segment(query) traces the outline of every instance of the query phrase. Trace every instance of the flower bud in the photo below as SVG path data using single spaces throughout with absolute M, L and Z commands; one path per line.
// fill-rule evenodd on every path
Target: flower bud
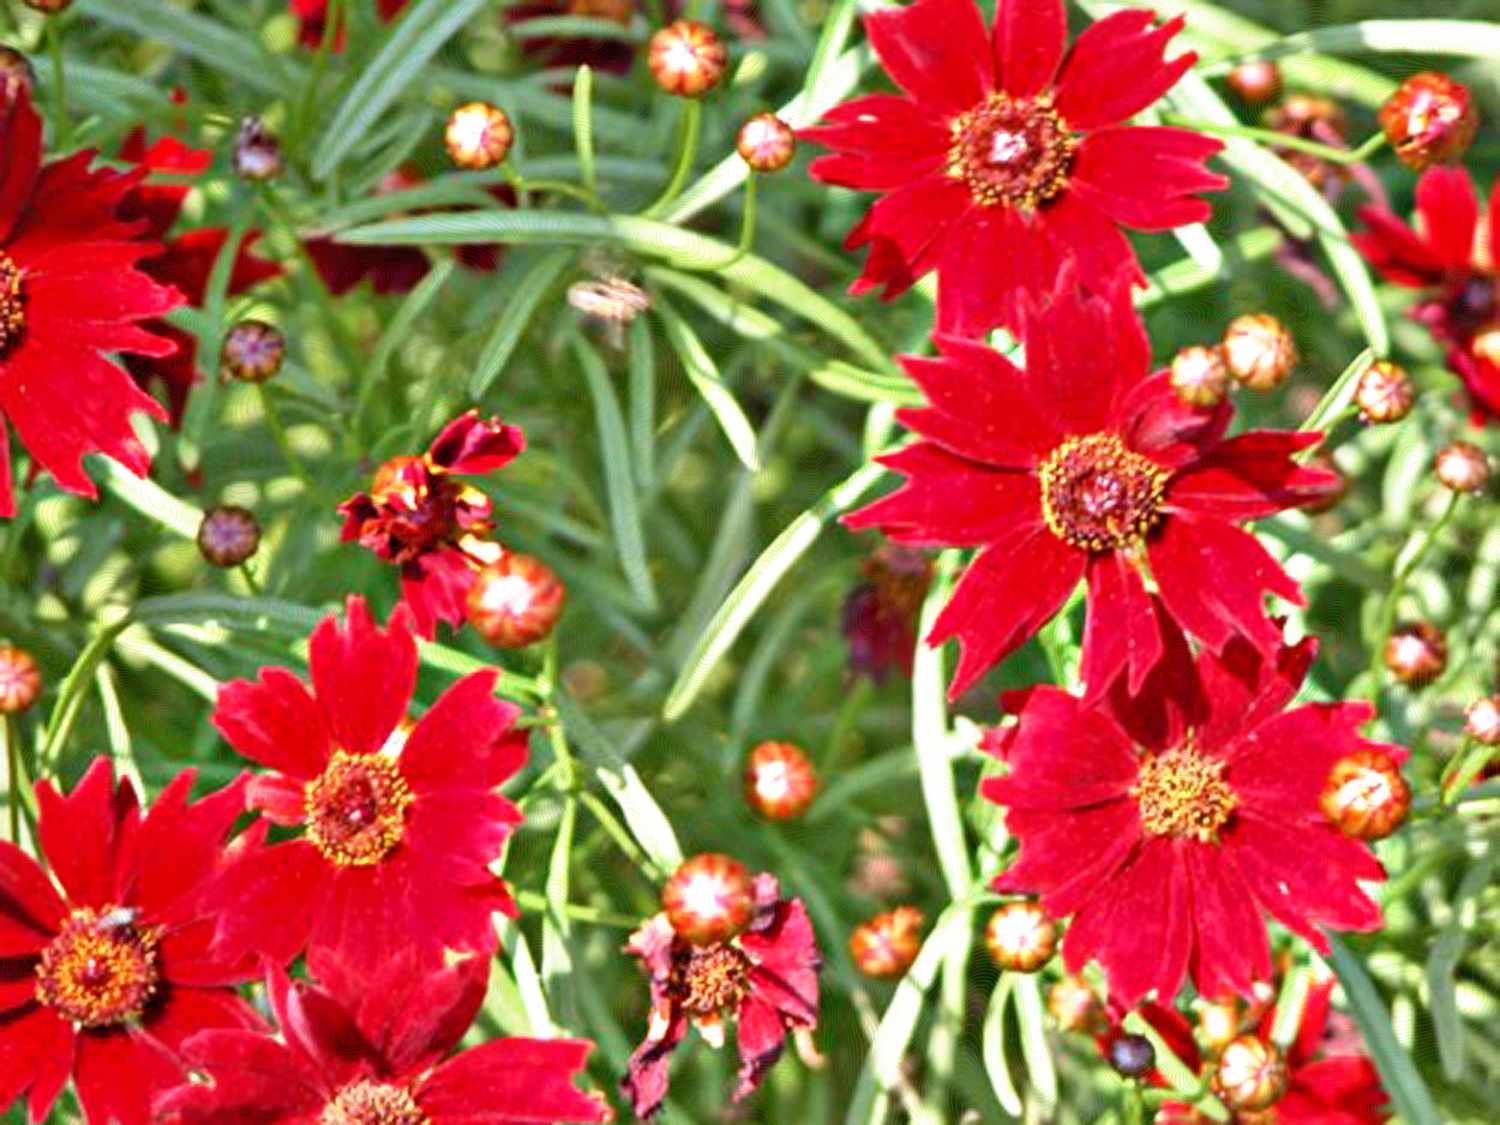
M 1057 924 L 1035 900 L 1007 902 L 993 913 L 985 929 L 984 940 L 990 956 L 1002 969 L 1021 972 L 1033 972 L 1042 967 L 1055 953 L 1058 935 Z
M 1420 172 L 1434 164 L 1454 162 L 1471 146 L 1478 128 L 1478 118 L 1468 88 L 1440 73 L 1424 72 L 1407 79 L 1383 104 L 1378 114 L 1379 123 L 1399 159 L 1407 166 Z
M 196 540 L 201 555 L 211 564 L 226 568 L 240 565 L 257 552 L 261 531 L 253 513 L 242 507 L 231 505 L 220 505 L 206 511 L 197 533 Z
M 800 748 L 790 743 L 767 741 L 756 745 L 750 753 L 744 778 L 746 802 L 760 815 L 769 819 L 789 819 L 802 816 L 811 804 L 817 792 L 818 780 L 815 768 Z
M 501 164 L 507 157 L 514 141 L 514 130 L 507 114 L 501 108 L 485 102 L 475 101 L 456 107 L 448 116 L 444 137 L 446 147 L 453 163 L 460 168 L 471 170 L 485 170 Z
M 1229 1042 L 1220 1054 L 1213 1080 L 1214 1089 L 1233 1111 L 1254 1113 L 1269 1108 L 1281 1098 L 1287 1087 L 1287 1070 L 1285 1062 L 1278 1048 L 1254 1035 L 1241 1035 Z
M 252 115 L 242 119 L 231 160 L 233 171 L 242 179 L 254 182 L 265 182 L 280 176 L 285 167 L 280 145 L 276 138 L 268 131 L 260 118 Z
M 1403 367 L 1386 360 L 1379 360 L 1370 365 L 1361 376 L 1356 387 L 1354 400 L 1364 421 L 1375 424 L 1396 422 L 1406 417 L 1412 409 L 1415 393 L 1411 378 Z
M 1149 1039 L 1143 1035 L 1133 1034 L 1123 1034 L 1112 1040 L 1109 1045 L 1107 1051 L 1110 1064 L 1120 1074 L 1127 1077 L 1139 1077 L 1149 1072 L 1155 1066 L 1155 1051 Z
M 1063 1030 L 1095 1034 L 1102 1034 L 1108 1030 L 1108 1021 L 1102 1004 L 1092 988 L 1082 978 L 1068 973 L 1052 985 L 1047 994 L 1047 1009 Z
M 762 113 L 749 118 L 739 129 L 736 142 L 737 152 L 750 168 L 757 172 L 772 173 L 782 170 L 791 162 L 796 150 L 795 134 L 788 124 L 773 113 Z
M 1212 1051 L 1220 1051 L 1239 1034 L 1242 1023 L 1242 1007 L 1238 997 L 1229 995 L 1216 1000 L 1206 1002 L 1197 1012 L 1199 1035 Z
M 1457 440 L 1443 447 L 1435 456 L 1434 469 L 1438 478 L 1443 485 L 1456 492 L 1480 493 L 1485 490 L 1489 482 L 1491 471 L 1488 459 L 1479 447 L 1467 441 Z
M 31 708 L 40 694 L 42 683 L 40 670 L 33 657 L 26 650 L 4 642 L 0 647 L 0 714 L 16 714 Z
M 751 921 L 754 909 L 753 883 L 750 873 L 744 865 L 728 856 L 718 853 L 702 853 L 685 861 L 667 881 L 662 894 L 662 905 L 668 921 L 677 935 L 693 945 L 706 945 L 724 942 L 742 932 Z
M 900 906 L 891 911 L 880 913 L 855 928 L 849 940 L 851 957 L 862 973 L 875 978 L 891 978 L 904 974 L 916 958 L 921 946 L 921 929 L 926 919 L 921 911 L 909 906 Z
M 1298 360 L 1297 350 L 1291 334 L 1281 322 L 1268 314 L 1260 313 L 1240 316 L 1231 321 L 1222 340 L 1221 349 L 1230 374 L 1249 388 L 1259 391 L 1270 391 L 1281 385 L 1291 373 Z
M 651 73 L 658 86 L 667 93 L 687 97 L 699 97 L 719 85 L 727 70 L 728 56 L 725 44 L 713 30 L 704 24 L 694 20 L 680 19 L 655 32 L 650 41 L 648 60 Z
M 1476 741 L 1487 746 L 1500 746 L 1500 695 L 1492 695 L 1477 699 L 1469 705 L 1465 712 L 1465 733 Z
M 1259 60 L 1241 64 L 1233 68 L 1226 78 L 1226 83 L 1242 100 L 1251 105 L 1261 105 L 1276 99 L 1281 94 L 1282 82 L 1279 66 L 1272 60 Z
M 1360 749 L 1342 758 L 1331 769 L 1320 799 L 1320 806 L 1328 820 L 1348 836 L 1369 841 L 1386 838 L 1400 826 L 1410 809 L 1411 791 L 1396 762 L 1384 750 Z
M 73 0 L 23 0 L 24 5 L 40 13 L 55 14 L 63 12 L 71 6 Z
M 526 647 L 546 638 L 554 629 L 564 609 L 567 589 L 552 569 L 533 556 L 512 552 L 506 552 L 479 571 L 467 594 L 467 619 L 480 635 L 497 648 L 510 649 Z
M 35 88 L 35 73 L 30 63 L 24 55 L 8 47 L 0 45 L 0 106 L 6 106 L 21 93 L 32 94 Z
M 284 360 L 286 343 L 285 338 L 277 328 L 260 320 L 246 319 L 235 324 L 226 335 L 221 351 L 220 368 L 223 377 L 256 384 L 267 382 L 279 372 Z
M 1171 362 L 1170 373 L 1171 385 L 1178 398 L 1187 405 L 1198 407 L 1213 407 L 1223 400 L 1229 388 L 1229 375 L 1223 354 L 1218 346 L 1190 346 L 1180 350 Z
M 1402 625 L 1393 631 L 1386 644 L 1385 661 L 1387 667 L 1396 678 L 1413 689 L 1422 687 L 1436 679 L 1445 670 L 1447 658 L 1447 645 L 1443 633 L 1428 622 L 1415 622 Z

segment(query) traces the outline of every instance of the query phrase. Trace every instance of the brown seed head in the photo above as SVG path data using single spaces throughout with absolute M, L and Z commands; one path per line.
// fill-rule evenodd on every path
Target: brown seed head
M 490 643 L 499 648 L 522 648 L 544 639 L 553 631 L 564 609 L 567 589 L 551 568 L 532 556 L 506 551 L 496 561 L 485 566 L 478 572 L 467 596 L 467 615 L 469 623 Z
M 903 975 L 915 959 L 921 947 L 921 931 L 925 918 L 921 911 L 909 906 L 900 906 L 890 911 L 881 913 L 856 927 L 850 936 L 849 945 L 851 956 L 860 971 L 874 978 L 889 978 Z
M 818 789 L 818 778 L 815 768 L 804 752 L 793 743 L 766 741 L 754 747 L 749 756 L 744 777 L 744 787 L 747 803 L 760 815 L 769 819 L 790 819 L 802 816 L 814 800 Z
M 1412 793 L 1396 762 L 1382 749 L 1361 749 L 1340 759 L 1331 770 L 1320 798 L 1320 807 L 1329 821 L 1350 837 L 1371 841 L 1386 838 L 1403 823 L 1410 809 Z
M 264 383 L 280 371 L 285 357 L 286 341 L 279 329 L 263 321 L 247 318 L 233 326 L 225 337 L 222 347 L 220 369 L 224 377 L 255 384 Z
M 25 650 L 11 644 L 0 644 L 0 714 L 16 714 L 31 708 L 41 692 L 42 680 L 40 670 L 33 657 Z
M 216 566 L 227 568 L 240 565 L 257 552 L 261 531 L 253 513 L 245 508 L 233 505 L 220 505 L 207 510 L 198 530 L 196 541 L 200 552 L 206 561 Z
M 1287 1087 L 1287 1069 L 1280 1051 L 1273 1045 L 1253 1035 L 1241 1035 L 1230 1041 L 1221 1052 L 1214 1074 L 1213 1087 L 1235 1112 L 1258 1112 L 1269 1108 L 1281 1098 Z
M 1034 900 L 1007 902 L 992 914 L 986 926 L 984 937 L 986 948 L 997 965 L 1008 971 L 1033 972 L 1041 968 L 1055 954 L 1059 930 L 1051 916 Z

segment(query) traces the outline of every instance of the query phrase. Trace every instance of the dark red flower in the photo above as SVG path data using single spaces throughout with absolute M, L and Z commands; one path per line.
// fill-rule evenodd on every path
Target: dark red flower
M 160 250 L 156 244 L 138 238 L 144 223 L 122 221 L 116 213 L 123 200 L 144 179 L 144 171 L 88 170 L 94 155 L 90 150 L 42 165 L 42 125 L 25 91 L 0 106 L 0 281 L 0 411 L 17 432 L 37 468 L 48 470 L 62 489 L 93 498 L 98 491 L 81 466 L 84 454 L 105 453 L 139 476 L 149 469 L 150 455 L 134 434 L 130 417 L 135 410 L 163 419 L 166 411 L 137 388 L 105 352 L 167 357 L 177 345 L 141 325 L 182 304 L 182 294 L 149 278 L 136 264 Z M 8 435 L 0 422 L 0 517 L 14 514 Z
M 1500 416 L 1500 276 L 1495 265 L 1500 259 L 1500 180 L 1491 188 L 1487 218 L 1481 218 L 1481 204 L 1466 170 L 1439 166 L 1424 173 L 1416 185 L 1417 226 L 1415 230 L 1386 209 L 1365 205 L 1359 213 L 1368 230 L 1352 235 L 1353 241 L 1379 274 L 1397 285 L 1424 291 L 1423 298 L 1408 314 L 1425 326 L 1446 352 L 1448 365 L 1462 380 L 1472 401 L 1476 425 Z
M 321 44 L 325 33 L 328 0 L 289 0 L 291 13 L 299 20 L 299 40 L 304 46 L 315 48 Z M 378 0 L 378 10 L 382 19 L 387 22 L 393 20 L 406 6 L 407 0 Z M 341 26 L 336 32 L 332 50 L 341 51 L 344 45 L 344 31 Z
M 124 220 L 145 219 L 144 235 L 163 244 L 161 253 L 140 262 L 140 270 L 163 284 L 175 286 L 192 306 L 203 306 L 212 269 L 230 233 L 226 227 L 207 227 L 187 231 L 174 238 L 169 237 L 190 189 L 189 185 L 143 183 L 125 196 L 118 212 Z M 146 390 L 154 379 L 166 389 L 172 426 L 180 426 L 190 390 L 201 377 L 196 365 L 197 336 L 163 320 L 151 320 L 143 326 L 176 342 L 177 350 L 169 356 L 154 358 L 140 356 L 127 358 L 126 365 L 139 386 Z M 168 136 L 147 147 L 145 127 L 137 127 L 128 135 L 120 150 L 120 158 L 148 172 L 202 174 L 212 165 L 212 152 L 190 148 Z M 237 295 L 284 272 L 280 265 L 254 255 L 252 251 L 262 232 L 250 229 L 241 241 L 228 281 L 228 295 Z
M 1336 485 L 1332 474 L 1298 465 L 1293 455 L 1319 442 L 1318 434 L 1254 431 L 1224 439 L 1234 409 L 1227 399 L 1212 407 L 1193 407 L 1178 399 L 1167 371 L 1149 374 L 1149 344 L 1122 279 L 1106 298 L 1081 298 L 1066 281 L 1054 300 L 1043 308 L 1028 306 L 1024 322 L 1029 348 L 1024 371 L 981 343 L 939 336 L 940 358 L 902 361 L 931 404 L 897 416 L 923 439 L 881 460 L 908 478 L 903 488 L 844 519 L 851 528 L 879 527 L 894 540 L 927 546 L 980 547 L 927 640 L 934 645 L 957 636 L 963 651 L 950 691 L 954 698 L 1051 618 L 1083 577 L 1090 587 L 1083 651 L 1084 679 L 1092 693 L 1101 692 L 1125 669 L 1134 693 L 1162 651 L 1143 576 L 1148 569 L 1170 614 L 1183 628 L 1217 651 L 1239 634 L 1270 648 L 1280 639 L 1262 604 L 1268 591 L 1300 605 L 1299 587 L 1239 523 L 1317 499 Z
M 183 1041 L 204 1029 L 257 1026 L 256 1016 L 230 986 L 252 977 L 255 968 L 210 954 L 202 888 L 222 859 L 224 843 L 243 808 L 245 777 L 196 803 L 188 804 L 196 771 L 183 770 L 144 813 L 131 783 L 115 784 L 111 762 L 97 759 L 68 797 L 61 796 L 46 780 L 38 784 L 40 846 L 56 884 L 36 861 L 8 842 L 0 847 L 0 1108 L 26 1094 L 32 1122 L 43 1120 L 70 1075 L 89 1125 L 149 1125 L 153 1096 L 184 1079 Z
M 819 1002 L 818 972 L 822 963 L 811 924 L 801 900 L 781 898 L 779 884 L 773 876 L 763 873 L 754 877 L 756 912 L 747 930 L 727 942 L 695 946 L 676 935 L 665 914 L 657 914 L 632 935 L 625 949 L 640 959 L 650 977 L 652 1009 L 647 1036 L 632 1055 L 621 1088 L 638 1117 L 647 1118 L 658 1109 L 668 1092 L 671 1055 L 687 1035 L 690 1023 L 716 1048 L 724 1043 L 724 1018 L 735 1019 L 740 1065 L 733 1099 L 736 1103 L 752 1093 L 781 1054 L 788 1031 L 807 1033 L 816 1027 Z
M 1242 640 L 1193 660 L 1179 636 L 1135 700 L 1119 686 L 1092 705 L 1047 685 L 1006 700 L 1020 715 L 999 746 L 1010 772 L 981 786 L 984 796 L 1006 807 L 1006 826 L 1020 842 L 1020 857 L 995 881 L 1001 891 L 1038 893 L 1049 912 L 1072 918 L 1063 943 L 1065 965 L 1073 973 L 1095 958 L 1108 975 L 1111 997 L 1129 1007 L 1154 990 L 1160 1003 L 1170 1003 L 1187 975 L 1206 997 L 1249 992 L 1254 981 L 1268 979 L 1272 969 L 1263 915 L 1267 913 L 1326 953 L 1322 927 L 1368 931 L 1381 925 L 1380 910 L 1359 885 L 1385 876 L 1369 848 L 1326 822 L 1319 796 L 1334 764 L 1348 753 L 1377 746 L 1357 734 L 1374 712 L 1368 704 L 1311 704 L 1287 711 L 1316 652 L 1311 638 L 1268 659 Z M 1399 762 L 1408 754 L 1402 747 L 1382 747 Z
M 157 1104 L 161 1115 L 181 1125 L 460 1125 L 610 1121 L 605 1103 L 573 1086 L 593 1044 L 579 1039 L 496 1038 L 466 1050 L 454 1051 L 482 1005 L 489 968 L 487 957 L 473 956 L 442 968 L 429 968 L 400 955 L 367 972 L 331 957 L 315 957 L 313 968 L 322 983 L 292 981 L 276 966 L 267 971 L 267 993 L 281 1036 L 247 1031 L 210 1032 L 194 1036 L 184 1053 L 207 1081 L 178 1086 Z
M 846 248 L 871 247 L 863 273 L 849 290 L 856 295 L 881 286 L 890 300 L 929 272 L 938 271 L 938 330 L 977 337 L 997 324 L 1019 328 L 1021 297 L 1049 293 L 1063 263 L 1072 263 L 1085 287 L 1099 293 L 1118 276 L 1145 284 L 1137 258 L 1120 228 L 1160 231 L 1207 219 L 1211 209 L 1194 193 L 1222 189 L 1228 181 L 1205 170 L 1204 161 L 1222 148 L 1218 141 L 1175 127 L 1129 127 L 1123 123 L 1157 101 L 1195 61 L 1191 52 L 1166 62 L 1164 49 L 1184 24 L 1180 17 L 1156 29 L 1148 10 L 1119 11 L 1092 25 L 1066 53 L 1066 21 L 1063 0 L 999 0 L 993 28 L 987 31 L 975 0 L 919 0 L 911 5 L 865 16 L 867 36 L 886 71 L 906 95 L 879 94 L 858 98 L 829 112 L 825 123 L 800 134 L 835 151 L 810 165 L 816 180 L 884 195 L 850 233 Z
M 473 409 L 448 424 L 422 457 L 395 457 L 378 469 L 369 492 L 356 494 L 338 507 L 345 520 L 341 539 L 358 543 L 401 568 L 403 601 L 412 611 L 418 631 L 430 640 L 439 619 L 458 629 L 466 620 L 469 592 L 481 567 L 498 560 L 503 549 L 490 538 L 492 502 L 481 490 L 456 480 L 455 475 L 484 475 L 505 466 L 525 449 L 525 438 L 519 427 L 503 425 L 498 418 L 483 420 Z
M 634 61 L 636 45 L 626 39 L 521 35 L 518 39 L 521 50 L 528 57 L 546 66 L 567 70 L 586 64 L 597 71 L 620 75 L 628 73 Z M 634 0 L 528 0 L 505 7 L 502 14 L 503 23 L 513 31 L 524 30 L 526 22 L 539 18 L 570 16 L 610 21 L 628 28 L 635 13 Z
M 286 668 L 262 667 L 258 681 L 236 680 L 221 687 L 213 722 L 235 750 L 272 770 L 252 778 L 246 794 L 246 806 L 264 814 L 241 839 L 238 854 L 208 893 L 220 910 L 216 941 L 231 952 L 255 952 L 283 965 L 302 950 L 335 951 L 353 965 L 372 966 L 406 948 L 425 960 L 439 961 L 445 949 L 491 953 L 497 945 L 491 914 L 515 912 L 508 890 L 487 866 L 498 858 L 520 814 L 496 789 L 526 759 L 527 735 L 511 728 L 519 709 L 494 697 L 495 670 L 476 671 L 445 691 L 413 726 L 406 722 L 416 680 L 417 654 L 406 609 L 398 607 L 385 632 L 376 627 L 362 598 L 350 597 L 343 629 L 330 614 L 309 639 L 312 692 Z M 292 839 L 266 844 L 270 823 L 304 829 Z
M 891 543 L 882 545 L 861 565 L 866 581 L 852 588 L 843 605 L 841 627 L 849 647 L 849 667 L 855 675 L 863 674 L 880 684 L 892 668 L 909 676 L 915 647 L 917 618 L 931 580 L 932 560 L 922 551 Z

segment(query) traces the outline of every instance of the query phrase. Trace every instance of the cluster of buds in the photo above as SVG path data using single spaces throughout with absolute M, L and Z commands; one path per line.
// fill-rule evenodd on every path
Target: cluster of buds
M 258 116 L 243 117 L 238 131 L 231 159 L 232 170 L 242 179 L 252 182 L 265 182 L 279 177 L 284 169 L 284 160 L 280 144 Z
M 1424 687 L 1439 677 L 1446 668 L 1448 652 L 1447 642 L 1442 632 L 1429 622 L 1419 621 L 1404 624 L 1394 629 L 1387 641 L 1384 657 L 1387 668 L 1397 680 L 1414 689 Z
M 721 83 L 727 70 L 728 52 L 723 40 L 707 25 L 691 19 L 679 19 L 654 33 L 649 43 L 648 64 L 654 80 L 663 91 L 677 96 L 697 98 L 711 91 Z
M 451 111 L 446 123 L 444 141 L 451 160 L 459 168 L 474 171 L 490 169 L 503 163 L 509 154 L 515 139 L 514 129 L 508 116 L 502 109 L 487 102 L 476 101 L 459 106 Z
M 1413 407 L 1415 392 L 1411 378 L 1404 368 L 1387 360 L 1379 360 L 1370 365 L 1361 375 L 1356 387 L 1354 400 L 1364 421 L 1374 424 L 1393 423 L 1405 418 Z
M 758 814 L 768 819 L 790 819 L 802 816 L 812 804 L 818 789 L 818 778 L 815 768 L 804 752 L 793 743 L 766 741 L 754 746 L 748 758 L 744 778 L 745 800 Z
M 1215 406 L 1225 398 L 1229 385 L 1229 372 L 1222 349 L 1217 345 L 1206 346 L 1196 345 L 1181 349 L 1170 364 L 1170 380 L 1172 388 L 1181 401 L 1191 406 L 1203 408 Z
M 1468 441 L 1458 440 L 1445 445 L 1434 457 L 1434 470 L 1440 482 L 1454 492 L 1479 493 L 1485 490 L 1490 480 L 1491 470 L 1488 458 L 1482 449 Z
M 991 915 L 984 932 L 985 945 L 993 961 L 1003 970 L 1027 973 L 1035 972 L 1048 962 L 1057 950 L 1058 928 L 1055 920 L 1035 901 L 1019 900 L 1004 904 Z
M 852 959 L 861 972 L 875 978 L 893 978 L 903 975 L 915 960 L 921 945 L 921 931 L 926 919 L 921 911 L 911 906 L 900 906 L 892 910 L 880 913 L 859 925 L 851 932 L 849 948 Z
M 235 324 L 225 336 L 220 352 L 220 374 L 223 381 L 235 380 L 253 384 L 265 383 L 278 374 L 284 363 L 286 348 L 285 336 L 274 326 L 258 319 L 244 319 Z
M 242 564 L 256 553 L 262 532 L 252 512 L 237 505 L 219 505 L 206 511 L 196 536 L 196 543 L 203 558 L 214 566 L 229 568 Z
M 1339 760 L 1331 770 L 1320 798 L 1320 806 L 1325 816 L 1347 836 L 1368 841 L 1379 840 L 1391 835 L 1404 821 L 1410 809 L 1412 796 L 1410 786 L 1402 775 L 1397 761 L 1383 749 L 1361 749 Z
M 1397 156 L 1406 166 L 1420 172 L 1435 164 L 1454 162 L 1472 145 L 1478 126 L 1478 118 L 1468 88 L 1440 73 L 1423 72 L 1405 80 L 1380 108 L 1377 119 Z
M 0 644 L 0 715 L 17 714 L 30 708 L 36 701 L 41 691 L 42 681 L 40 670 L 33 657 L 25 650 L 11 644 Z
M 1237 316 L 1228 326 L 1219 347 L 1224 363 L 1232 377 L 1250 389 L 1263 392 L 1274 390 L 1286 381 L 1298 362 L 1298 352 L 1290 331 L 1276 318 L 1264 312 Z

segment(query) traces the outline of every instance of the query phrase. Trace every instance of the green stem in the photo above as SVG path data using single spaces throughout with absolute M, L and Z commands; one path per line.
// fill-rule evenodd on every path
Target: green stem
M 1331 163 L 1346 165 L 1363 163 L 1386 143 L 1384 132 L 1376 132 L 1356 149 L 1340 149 L 1276 131 L 1245 126 L 1234 126 L 1169 114 L 1163 118 L 1169 124 L 1209 134 L 1243 138 L 1257 141 L 1274 148 L 1290 149 L 1309 154 Z
M 735 250 L 723 261 L 699 267 L 708 271 L 722 271 L 731 267 L 746 256 L 753 246 L 756 220 L 757 178 L 752 171 L 747 177 L 742 214 L 741 234 Z
M 264 383 L 256 385 L 267 424 L 291 471 L 306 487 L 310 496 L 317 497 L 319 493 L 318 487 L 292 446 L 287 432 L 281 420 L 275 404 Z
M 22 846 L 20 830 L 20 808 L 22 784 L 20 774 L 19 750 L 10 714 L 0 715 L 0 736 L 4 742 L 6 751 L 10 832 L 10 839 L 18 847 Z
M 71 124 L 67 115 L 66 97 L 65 66 L 59 15 L 46 18 L 45 30 L 52 67 L 52 98 L 56 149 L 65 151 L 71 146 Z
M 1369 671 L 1371 701 L 1378 701 L 1385 649 L 1394 627 L 1400 601 L 1410 577 L 1420 567 L 1456 510 L 1463 493 L 1454 492 L 1438 519 L 1428 531 L 1415 554 L 1394 573 L 1390 589 L 1381 607 L 1376 635 L 1373 640 Z
M 506 179 L 519 196 L 529 193 L 552 193 L 566 196 L 579 200 L 596 213 L 607 213 L 603 203 L 594 192 L 585 187 L 566 181 L 551 179 L 527 179 L 512 165 L 507 162 L 500 167 Z
M 1460 747 L 1443 771 L 1439 786 L 1439 798 L 1442 805 L 1447 806 L 1454 804 L 1458 796 L 1463 793 L 1496 755 L 1496 747 L 1478 743 L 1471 736 L 1466 736 Z
M 582 922 L 624 929 L 633 929 L 640 925 L 640 919 L 580 904 L 568 903 L 562 908 L 567 916 Z M 522 889 L 516 892 L 516 902 L 525 910 L 544 915 L 552 908 L 544 895 Z
M 656 217 L 680 194 L 689 177 L 698 152 L 702 115 L 702 105 L 697 99 L 688 99 L 683 102 L 683 113 L 679 134 L 679 144 L 675 166 L 670 180 L 660 196 L 642 214 L 646 217 Z
M 626 829 L 603 802 L 596 795 L 585 790 L 579 793 L 578 800 L 598 820 L 600 824 L 632 862 L 647 878 L 654 881 L 658 879 L 657 867 L 643 852 Z M 660 872 L 662 877 L 670 872 Z

